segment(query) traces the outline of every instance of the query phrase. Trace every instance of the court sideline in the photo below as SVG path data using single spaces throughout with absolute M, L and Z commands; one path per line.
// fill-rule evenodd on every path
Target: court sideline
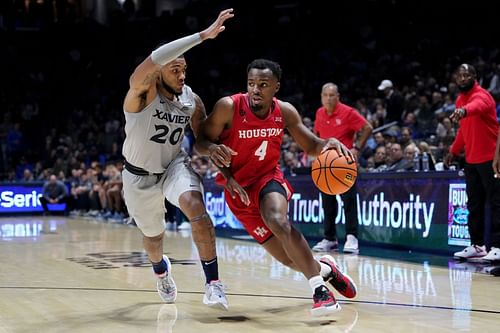
M 134 227 L 73 218 L 57 217 L 0 217 L 0 332 L 184 332 L 307 332 L 454 332 L 458 331 L 483 332 L 496 332 L 500 321 L 500 280 L 493 276 L 476 273 L 477 267 L 451 261 L 447 267 L 434 266 L 427 263 L 417 263 L 359 255 L 334 254 L 341 267 L 355 280 L 359 290 L 357 298 L 348 300 L 337 294 L 343 311 L 331 317 L 311 318 L 309 312 L 311 301 L 309 286 L 301 274 L 295 272 L 274 261 L 257 243 L 227 238 L 218 238 L 217 245 L 222 280 L 226 284 L 230 307 L 228 312 L 208 308 L 202 304 L 203 290 L 203 276 L 189 232 L 166 232 L 166 251 L 173 263 L 173 273 L 180 292 L 176 304 L 162 304 L 156 292 L 154 277 L 142 247 L 140 232 Z

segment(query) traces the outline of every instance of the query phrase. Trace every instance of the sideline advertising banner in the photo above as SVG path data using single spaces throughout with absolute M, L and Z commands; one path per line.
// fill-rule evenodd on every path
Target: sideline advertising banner
M 425 249 L 443 249 L 450 245 L 465 245 L 469 240 L 466 222 L 467 218 L 465 187 L 464 181 L 457 173 L 439 172 L 424 173 L 404 172 L 403 173 L 361 174 L 356 183 L 358 193 L 357 198 L 357 205 L 360 239 L 368 242 L 390 244 Z M 324 216 L 320 194 L 307 174 L 288 178 L 295 191 L 289 203 L 288 211 L 290 220 L 308 237 L 322 237 Z M 217 227 L 242 229 L 241 225 L 230 212 L 225 204 L 222 189 L 211 181 L 205 181 L 205 196 L 208 211 Z M 345 224 L 342 199 L 338 196 L 337 203 L 341 211 L 336 220 L 335 224 Z M 338 236 L 342 239 L 345 235 L 345 228 L 338 228 Z
M 465 183 L 450 183 L 449 186 L 448 213 L 448 244 L 451 245 L 463 246 L 465 247 L 470 245 L 470 237 L 468 229 L 468 218 L 469 212 L 466 205 L 467 203 L 467 196 Z
M 42 212 L 43 210 L 38 198 L 42 196 L 43 183 L 11 183 L 7 184 L 0 184 L 0 214 L 19 213 Z M 53 204 L 49 206 L 51 211 L 64 211 L 65 204 Z

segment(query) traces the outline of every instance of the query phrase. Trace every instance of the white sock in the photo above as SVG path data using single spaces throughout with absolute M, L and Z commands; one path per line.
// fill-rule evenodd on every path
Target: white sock
M 328 265 L 319 261 L 318 261 L 320 265 L 320 275 L 323 277 L 327 277 L 331 272 L 332 271 L 331 266 Z
M 322 286 L 326 286 L 324 282 L 322 277 L 319 275 L 315 276 L 314 276 L 309 279 L 309 283 L 311 288 L 312 288 L 313 293 L 315 292 L 316 288 Z

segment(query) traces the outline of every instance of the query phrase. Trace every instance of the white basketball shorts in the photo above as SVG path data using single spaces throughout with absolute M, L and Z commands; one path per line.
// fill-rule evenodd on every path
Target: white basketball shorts
M 194 171 L 190 165 L 190 158 L 181 152 L 170 165 L 162 176 L 141 176 L 135 175 L 124 169 L 122 173 L 123 183 L 123 192 L 124 198 L 129 214 L 134 218 L 135 222 L 144 235 L 148 237 L 154 237 L 163 233 L 165 229 L 165 223 L 164 219 L 165 209 L 164 199 L 166 198 L 170 203 L 180 208 L 179 205 L 179 196 L 186 191 L 197 191 L 203 193 L 203 187 L 201 177 Z

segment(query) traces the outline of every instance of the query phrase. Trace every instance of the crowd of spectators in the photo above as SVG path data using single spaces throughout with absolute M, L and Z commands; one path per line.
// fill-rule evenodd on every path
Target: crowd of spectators
M 453 79 L 453 70 L 462 62 L 472 63 L 478 71 L 478 81 L 500 102 L 500 49 L 477 35 L 472 24 L 466 32 L 449 26 L 449 35 L 443 35 L 438 24 L 425 24 L 436 14 L 425 5 L 415 6 L 410 1 L 402 11 L 404 1 L 378 2 L 366 1 L 364 11 L 358 11 L 353 4 L 328 2 L 315 7 L 300 1 L 258 1 L 250 3 L 242 2 L 234 9 L 237 17 L 219 41 L 192 50 L 186 56 L 188 67 L 187 84 L 193 87 L 205 101 L 208 112 L 219 97 L 237 89 L 245 91 L 245 83 L 238 79 L 249 61 L 258 57 L 272 58 L 282 65 L 284 72 L 279 98 L 295 104 L 307 127 L 313 128 L 315 111 L 320 104 L 320 88 L 326 81 L 338 84 L 343 101 L 356 107 L 375 130 L 360 158 L 360 170 L 369 172 L 414 170 L 416 154 L 427 155 L 430 170 L 444 170 L 442 160 L 455 136 L 456 126 L 449 119 L 458 91 Z M 197 31 L 225 5 L 222 1 L 215 7 L 208 1 L 187 1 L 184 8 L 155 15 L 130 6 L 111 8 L 107 24 L 101 24 L 70 6 L 63 8 L 67 13 L 64 18 L 47 15 L 45 7 L 36 8 L 40 1 L 6 1 L 17 6 L 0 6 L 0 37 L 5 51 L 0 53 L 0 71 L 4 74 L 0 84 L 0 181 L 46 181 L 53 173 L 61 180 L 70 182 L 77 210 L 110 216 L 126 213 L 120 194 L 119 173 L 122 166 L 121 145 L 124 138 L 122 105 L 129 75 L 140 59 L 159 42 Z M 284 135 L 282 164 L 286 174 L 292 176 L 301 168 L 310 166 L 311 160 L 289 136 Z M 193 166 L 206 178 L 213 178 L 217 170 L 205 158 L 193 156 Z M 338 20 L 329 19 L 332 11 L 357 15 L 334 15 Z M 461 31 L 461 40 L 452 37 L 454 31 Z M 450 14 L 461 9 L 440 8 Z M 193 138 L 189 137 L 185 149 L 190 149 Z M 266 25 L 255 24 L 256 17 Z M 378 5 L 376 14 L 368 15 Z M 483 8 L 479 0 L 477 10 Z

